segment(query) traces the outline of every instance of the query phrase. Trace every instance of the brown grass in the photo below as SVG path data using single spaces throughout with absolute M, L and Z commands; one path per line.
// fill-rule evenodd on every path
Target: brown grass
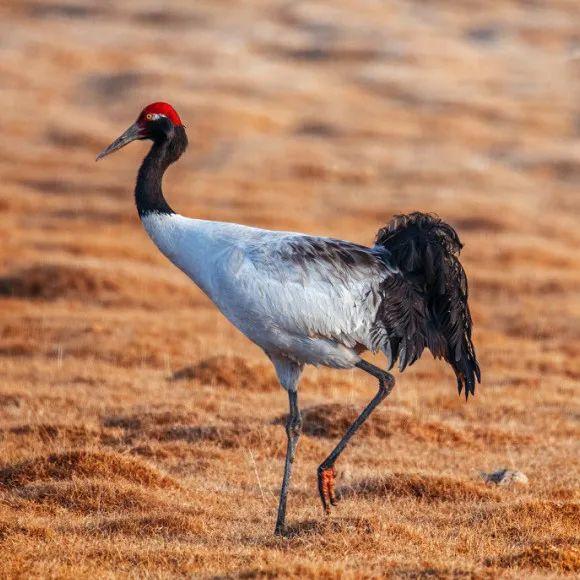
M 185 367 L 173 373 L 173 380 L 192 380 L 204 384 L 232 389 L 270 391 L 275 388 L 276 378 L 272 366 L 261 363 L 251 364 L 240 356 L 224 356 L 218 355 L 205 359 L 194 365 Z
M 363 480 L 338 490 L 338 495 L 344 497 L 360 496 L 365 497 L 375 497 L 385 499 L 391 497 L 409 497 L 428 502 L 446 501 L 450 502 L 492 500 L 499 500 L 501 496 L 480 484 L 457 480 L 449 477 L 431 476 L 423 474 L 396 473 L 391 475 Z
M 15 271 L 0 279 L 0 296 L 16 299 L 39 300 L 52 301 L 56 300 L 81 301 L 89 301 L 107 306 L 153 306 L 156 301 L 149 295 L 143 295 L 136 291 L 143 280 L 143 275 L 134 277 L 121 272 L 114 272 L 101 268 L 90 268 L 57 264 L 41 264 Z M 191 305 L 192 301 L 187 290 L 182 287 L 151 279 L 148 283 L 153 290 L 154 295 L 165 305 Z
M 149 487 L 172 488 L 180 487 L 177 482 L 145 462 L 117 454 L 81 450 L 54 454 L 25 461 L 5 468 L 0 471 L 0 485 L 8 487 L 23 485 L 35 481 L 48 479 L 67 480 L 77 476 L 102 478 L 113 481 L 119 479 L 136 482 Z
M 153 509 L 167 508 L 166 504 L 154 495 L 133 486 L 116 482 L 98 481 L 81 481 L 68 482 L 45 482 L 29 484 L 14 490 L 14 494 L 18 497 L 44 507 L 59 507 L 85 514 L 94 514 L 102 512 L 125 513 L 133 511 L 141 511 L 146 512 Z
M 546 570 L 554 572 L 575 573 L 580 572 L 580 547 L 576 539 L 573 544 L 555 545 L 535 544 L 518 553 L 498 559 L 498 563 L 500 567 L 508 568 L 512 566 L 538 570 Z
M 580 362 L 580 215 L 578 7 L 574 1 L 302 2 L 166 2 L 157 7 L 138 2 L 91 3 L 86 0 L 4 0 L 0 9 L 0 215 L 0 578 L 277 578 L 531 578 L 578 577 Z M 266 357 L 231 327 L 202 294 L 153 247 L 140 226 L 131 197 L 136 170 L 147 146 L 137 143 L 96 165 L 93 157 L 129 124 L 144 104 L 159 99 L 174 102 L 186 124 L 191 145 L 184 159 L 168 172 L 164 185 L 172 207 L 190 216 L 334 236 L 368 244 L 392 214 L 420 209 L 440 214 L 460 231 L 484 383 L 472 401 L 457 397 L 451 370 L 426 356 L 398 378 L 394 392 L 357 435 L 337 465 L 340 503 L 328 518 L 322 515 L 316 488 L 316 468 L 377 389 L 361 372 L 307 368 L 299 391 L 304 422 L 288 509 L 288 536 L 276 539 L 272 534 L 285 447 L 286 398 Z M 521 470 L 530 478 L 528 487 L 496 487 L 482 483 L 479 473 L 505 468 Z
M 126 536 L 159 535 L 170 541 L 177 538 L 186 540 L 188 536 L 203 534 L 204 529 L 203 522 L 192 516 L 176 513 L 166 514 L 162 509 L 157 514 L 135 517 L 135 515 L 106 519 L 95 526 L 94 531 L 107 535 L 113 534 L 122 537 Z M 146 511 L 150 513 L 152 506 L 146 506 Z
M 403 436 L 421 443 L 429 443 L 441 446 L 451 446 L 455 448 L 459 446 L 488 448 L 509 445 L 531 445 L 538 440 L 533 434 L 501 430 L 501 428 L 489 426 L 456 428 L 448 423 L 419 419 L 407 413 L 396 413 L 379 408 L 360 429 L 364 437 L 386 438 Z M 332 403 L 303 408 L 303 433 L 316 437 L 331 439 L 339 438 L 344 433 L 360 412 L 360 406 Z M 286 416 L 284 415 L 275 420 L 275 424 L 284 425 Z

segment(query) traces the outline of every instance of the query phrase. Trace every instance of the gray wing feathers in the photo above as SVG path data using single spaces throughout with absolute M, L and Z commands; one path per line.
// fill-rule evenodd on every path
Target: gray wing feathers
M 267 305 L 271 315 L 275 314 L 275 323 L 287 332 L 335 340 L 351 348 L 359 344 L 375 350 L 379 342 L 371 339 L 371 331 L 380 301 L 379 286 L 389 272 L 371 249 L 337 240 L 288 234 L 247 248 L 246 255 L 254 271 L 253 287 L 260 301 Z

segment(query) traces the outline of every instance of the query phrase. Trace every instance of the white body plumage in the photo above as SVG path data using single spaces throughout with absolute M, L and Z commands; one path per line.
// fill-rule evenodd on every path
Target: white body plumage
M 345 269 L 324 260 L 300 260 L 300 250 L 307 252 L 312 243 L 343 243 L 338 241 L 287 232 L 272 231 L 235 224 L 192 219 L 176 214 L 148 214 L 142 218 L 145 229 L 162 253 L 193 280 L 237 328 L 266 352 L 279 365 L 285 358 L 299 364 L 323 365 L 338 368 L 350 368 L 360 360 L 359 351 L 373 348 L 371 330 L 378 309 L 378 286 L 388 273 L 387 269 L 365 264 Z

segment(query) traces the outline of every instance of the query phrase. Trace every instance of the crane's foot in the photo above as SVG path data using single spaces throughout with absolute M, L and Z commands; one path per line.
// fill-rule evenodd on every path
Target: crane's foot
M 318 467 L 318 485 L 320 497 L 326 514 L 330 514 L 330 505 L 335 506 L 337 503 L 335 492 L 335 486 L 336 470 L 334 466 L 328 468 Z

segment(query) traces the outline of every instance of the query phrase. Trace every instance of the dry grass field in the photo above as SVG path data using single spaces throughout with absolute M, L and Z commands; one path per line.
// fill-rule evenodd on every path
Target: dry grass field
M 245 577 L 544 578 L 579 574 L 580 260 L 580 6 L 577 0 L 481 0 L 294 2 L 273 0 L 172 2 L 53 0 L 2 0 L 0 12 L 0 578 Z M 173 103 L 187 125 L 191 148 L 164 181 L 169 202 L 184 215 L 328 235 L 367 244 L 392 214 L 418 209 L 437 213 L 456 226 L 465 245 L 462 260 L 470 279 L 475 338 L 484 379 L 475 399 L 458 398 L 451 369 L 427 356 L 398 378 L 395 390 L 340 459 L 338 489 L 342 502 L 328 518 L 323 515 L 316 490 L 316 468 L 355 415 L 375 393 L 376 384 L 360 372 L 307 369 L 300 390 L 305 419 L 289 504 L 287 538 L 272 536 L 286 440 L 282 425 L 288 404 L 268 362 L 148 240 L 133 206 L 132 187 L 146 144 L 135 144 L 97 165 L 93 157 L 131 123 L 143 105 L 157 99 Z M 478 474 L 500 468 L 521 469 L 530 479 L 527 488 L 485 485 Z

